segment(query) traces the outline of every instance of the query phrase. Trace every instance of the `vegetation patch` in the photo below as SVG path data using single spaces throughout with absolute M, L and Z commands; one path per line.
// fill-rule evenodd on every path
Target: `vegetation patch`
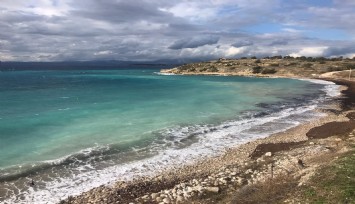
M 230 203 L 242 203 L 246 204 L 263 203 L 281 203 L 282 200 L 284 200 L 287 194 L 293 191 L 293 189 L 297 187 L 297 180 L 287 175 L 281 175 L 273 179 L 270 179 L 265 182 L 257 184 L 244 186 L 238 191 L 233 198 Z
M 350 151 L 343 156 L 337 161 L 333 164 L 329 166 L 323 168 L 318 171 L 312 178 L 309 184 L 302 189 L 300 194 L 303 200 L 307 203 L 355 203 L 355 151 Z
M 277 72 L 276 69 L 272 68 L 265 68 L 260 72 L 263 74 L 275 74 Z
M 262 67 L 258 66 L 252 68 L 252 73 L 255 74 L 261 73 L 262 69 Z

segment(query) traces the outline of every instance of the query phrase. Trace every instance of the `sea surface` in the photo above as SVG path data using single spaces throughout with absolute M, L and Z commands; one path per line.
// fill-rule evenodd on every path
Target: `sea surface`
M 35 71 L 0 72 L 0 203 L 56 203 L 70 195 L 75 195 L 103 184 L 110 184 L 116 180 L 127 180 L 139 175 L 152 175 L 173 165 L 185 164 L 209 156 L 221 154 L 227 148 L 276 133 L 321 116 L 313 110 L 331 101 L 333 97 L 339 94 L 338 86 L 328 82 L 277 78 L 256 78 L 221 76 L 193 76 L 161 75 L 157 69 L 119 69 L 121 70 Z M 28 185 L 33 179 L 35 186 Z

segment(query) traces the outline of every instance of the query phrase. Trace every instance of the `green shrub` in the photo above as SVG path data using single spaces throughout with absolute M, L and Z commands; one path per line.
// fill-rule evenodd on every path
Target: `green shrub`
M 277 72 L 274 68 L 266 68 L 262 70 L 261 73 L 264 74 L 273 74 Z
M 280 55 L 276 56 L 272 56 L 271 59 L 280 59 L 284 58 Z
M 306 63 L 302 65 L 304 66 L 302 67 L 309 68 L 313 66 L 313 64 L 311 63 Z
M 299 64 L 295 62 L 290 62 L 292 63 L 285 64 L 285 66 L 295 66 Z
M 279 66 L 279 63 L 271 63 L 270 66 L 277 67 Z
M 348 69 L 355 69 L 355 64 L 347 64 L 346 67 Z
M 262 67 L 258 66 L 252 68 L 252 73 L 255 74 L 261 73 L 262 69 Z
M 212 66 L 208 69 L 210 72 L 218 72 L 218 69 L 216 67 Z
M 337 71 L 341 71 L 349 69 L 350 68 L 344 67 L 328 67 L 327 70 L 329 72 Z

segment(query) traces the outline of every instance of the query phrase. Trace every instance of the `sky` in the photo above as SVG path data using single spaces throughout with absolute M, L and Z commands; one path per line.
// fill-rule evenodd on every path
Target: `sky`
M 221 58 L 235 58 L 253 56 L 261 57 L 278 55 L 303 56 L 316 56 L 335 57 L 342 56 L 351 58 L 355 56 L 355 0 L 129 0 L 1 0 L 0 9 L 0 61 L 74 61 L 102 60 L 151 61 L 164 59 L 179 60 L 205 60 Z

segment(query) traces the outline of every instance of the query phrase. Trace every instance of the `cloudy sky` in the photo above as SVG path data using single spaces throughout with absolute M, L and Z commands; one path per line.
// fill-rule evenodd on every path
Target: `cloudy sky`
M 287 55 L 298 56 L 334 56 L 355 57 L 355 0 L 1 0 L 0 9 L 0 61 L 53 61 L 76 60 L 154 60 L 162 59 L 203 60 L 222 57 L 233 58 L 245 56 Z

